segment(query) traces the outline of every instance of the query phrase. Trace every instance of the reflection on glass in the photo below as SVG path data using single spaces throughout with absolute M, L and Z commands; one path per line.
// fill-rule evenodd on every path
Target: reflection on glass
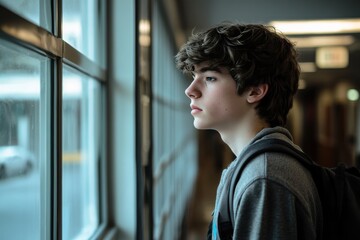
M 102 45 L 100 44 L 102 36 L 103 28 L 99 29 L 99 13 L 102 10 L 98 8 L 102 4 L 98 4 L 98 0 L 82 0 L 78 1 L 68 0 L 63 0 L 63 36 L 64 40 L 91 60 L 96 62 L 99 64 L 104 65 L 101 59 L 101 57 L 97 56 L 95 51 L 102 48 Z
M 41 182 L 40 167 L 43 161 L 41 155 L 42 147 L 40 143 L 42 139 L 40 126 L 41 116 L 45 116 L 42 106 L 44 99 L 44 93 L 41 86 L 45 83 L 44 78 L 46 69 L 44 67 L 45 60 L 37 57 L 33 57 L 31 52 L 23 50 L 4 41 L 0 40 L 0 160 L 0 239 L 40 239 L 41 231 L 40 225 L 41 208 Z
M 100 120 L 100 84 L 96 81 L 66 67 L 63 72 L 63 160 L 62 164 L 63 174 L 63 180 L 62 184 L 63 188 L 63 210 L 62 233 L 63 239 L 88 239 L 94 232 L 99 223 L 98 182 L 98 159 L 100 155 L 99 129 L 101 124 Z
M 51 13 L 51 2 L 49 1 L 42 1 L 41 0 L 42 4 L 40 4 L 40 0 L 16 0 L 18 1 L 10 0 L 0 0 L 0 5 L 2 5 L 12 11 L 28 20 L 48 30 L 49 32 L 51 29 L 51 21 L 50 21 L 44 17 Z

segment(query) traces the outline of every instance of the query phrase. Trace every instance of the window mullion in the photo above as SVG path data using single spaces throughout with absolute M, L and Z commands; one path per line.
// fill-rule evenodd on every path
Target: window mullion
M 63 135 L 62 127 L 63 121 L 63 51 L 62 28 L 62 0 L 53 0 L 53 4 L 54 8 L 53 13 L 53 34 L 59 38 L 57 39 L 61 39 L 61 50 L 62 48 L 61 56 L 55 59 L 53 88 L 54 110 L 53 112 L 55 115 L 53 119 L 54 127 L 54 135 L 53 133 L 54 144 L 52 144 L 54 156 L 53 164 L 53 168 L 54 174 L 52 180 L 54 181 L 52 185 L 54 189 L 53 190 L 53 202 L 52 200 L 53 208 L 53 223 L 52 221 L 53 230 L 52 235 L 54 240 L 62 240 L 62 159 L 63 149 L 62 145 Z

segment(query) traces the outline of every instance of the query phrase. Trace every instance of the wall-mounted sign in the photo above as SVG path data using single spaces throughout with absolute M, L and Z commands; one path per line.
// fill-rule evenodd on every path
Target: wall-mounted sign
M 317 49 L 316 52 L 316 65 L 320 68 L 344 68 L 348 66 L 349 60 L 349 55 L 348 50 L 346 47 L 342 47 L 338 46 L 339 47 L 322 47 Z

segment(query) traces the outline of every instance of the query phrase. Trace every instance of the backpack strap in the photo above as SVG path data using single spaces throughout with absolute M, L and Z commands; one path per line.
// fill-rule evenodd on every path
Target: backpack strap
M 243 170 L 248 163 L 257 156 L 263 153 L 268 152 L 278 152 L 285 153 L 293 157 L 299 161 L 304 165 L 309 168 L 314 164 L 312 160 L 303 152 L 297 149 L 291 144 L 284 140 L 278 139 L 263 139 L 256 142 L 249 146 L 249 148 L 244 151 L 239 158 L 239 160 L 233 172 L 231 178 L 230 176 L 231 181 L 229 185 L 229 189 L 228 194 L 225 194 L 226 199 L 222 202 L 220 209 L 220 217 L 221 219 L 219 228 L 220 236 L 232 236 L 234 228 L 234 221 L 233 200 L 235 192 L 236 185 L 240 177 Z M 226 229 L 226 231 L 222 231 L 221 227 Z M 227 203 L 227 207 L 223 206 Z

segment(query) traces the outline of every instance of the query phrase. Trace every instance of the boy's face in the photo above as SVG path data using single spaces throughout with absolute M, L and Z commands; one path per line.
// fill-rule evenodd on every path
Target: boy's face
M 250 105 L 246 101 L 245 94 L 241 95 L 238 95 L 236 89 L 236 83 L 226 68 L 222 67 L 216 68 L 210 68 L 208 63 L 204 62 L 195 66 L 193 73 L 193 81 L 185 91 L 185 93 L 191 100 L 191 113 L 194 118 L 194 126 L 198 129 L 213 129 L 218 131 L 222 131 L 227 129 L 231 129 L 236 125 L 240 124 L 246 113 L 250 109 Z

